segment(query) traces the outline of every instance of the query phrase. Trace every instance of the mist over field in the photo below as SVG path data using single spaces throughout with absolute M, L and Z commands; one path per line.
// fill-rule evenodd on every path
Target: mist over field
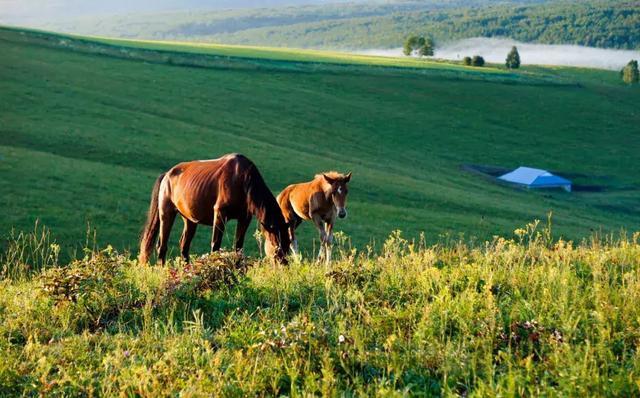
M 640 59 L 640 51 L 630 50 L 605 49 L 572 45 L 555 45 L 522 43 L 509 39 L 487 38 L 471 38 L 445 44 L 435 49 L 435 58 L 454 60 L 461 60 L 464 56 L 482 55 L 488 63 L 503 63 L 512 46 L 517 46 L 521 58 L 522 64 L 575 66 L 614 70 L 620 70 L 630 59 Z M 355 51 L 360 54 L 389 56 L 402 56 L 402 48 L 394 49 L 376 49 Z

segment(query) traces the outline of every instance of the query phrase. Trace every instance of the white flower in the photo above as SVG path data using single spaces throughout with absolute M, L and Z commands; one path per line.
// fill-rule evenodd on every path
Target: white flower
M 338 340 L 339 344 L 341 344 L 345 342 L 345 338 L 344 335 L 340 334 L 342 335 L 339 335 Z

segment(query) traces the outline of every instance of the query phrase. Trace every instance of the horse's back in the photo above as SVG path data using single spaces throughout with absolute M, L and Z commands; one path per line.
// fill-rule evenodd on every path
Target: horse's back
M 278 202 L 284 213 L 289 212 L 293 212 L 299 217 L 305 220 L 310 219 L 310 203 L 313 197 L 322 192 L 321 188 L 317 187 L 314 180 L 301 183 L 292 184 L 288 186 L 282 191 L 278 197 Z
M 244 178 L 246 172 L 253 164 L 248 158 L 239 154 L 229 154 L 216 159 L 187 161 L 177 164 L 168 171 L 170 194 L 172 201 L 182 215 L 195 222 L 210 224 L 213 220 L 213 208 L 221 202 L 235 202 L 242 201 L 240 197 L 243 190 L 242 178 Z

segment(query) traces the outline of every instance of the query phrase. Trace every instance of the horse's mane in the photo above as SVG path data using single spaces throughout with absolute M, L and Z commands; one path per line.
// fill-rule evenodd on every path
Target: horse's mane
M 259 221 L 266 224 L 272 224 L 276 227 L 285 224 L 285 220 L 280 208 L 275 198 L 255 165 L 251 163 L 246 173 L 244 182 L 248 208 L 251 213 L 255 214 Z

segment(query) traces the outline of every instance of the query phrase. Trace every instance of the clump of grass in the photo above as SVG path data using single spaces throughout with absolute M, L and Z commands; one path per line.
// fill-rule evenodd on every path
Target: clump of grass
M 52 238 L 49 230 L 36 221 L 33 231 L 25 233 L 12 230 L 7 239 L 5 251 L 0 251 L 0 280 L 8 278 L 15 280 L 21 280 L 26 278 L 45 269 L 57 266 L 60 252 L 60 245 L 55 242 Z
M 551 239 L 550 228 L 535 222 L 514 233 L 514 238 L 498 237 L 472 246 L 462 242 L 432 245 L 406 240 L 398 230 L 389 237 L 380 253 L 370 251 L 354 252 L 351 247 L 336 248 L 338 260 L 327 267 L 301 260 L 284 267 L 227 253 L 203 256 L 187 266 L 178 259 L 165 266 L 147 267 L 111 250 L 93 253 L 60 269 L 46 271 L 30 279 L 4 281 L 0 293 L 0 368 L 0 395 L 117 396 L 375 395 L 550 396 L 633 396 L 640 395 L 638 349 L 640 338 L 640 234 L 575 243 Z

